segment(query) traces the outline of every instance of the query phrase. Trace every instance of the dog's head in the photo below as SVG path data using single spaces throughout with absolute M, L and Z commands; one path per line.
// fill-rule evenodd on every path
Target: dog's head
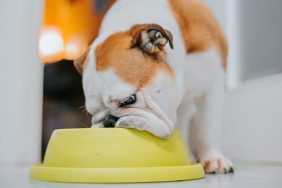
M 140 24 L 132 26 L 128 31 L 115 33 L 103 39 L 97 38 L 87 52 L 80 58 L 73 63 L 83 75 L 83 87 L 86 99 L 86 108 L 89 113 L 93 115 L 92 123 L 98 123 L 106 118 L 106 116 L 116 111 L 120 108 L 130 108 L 133 116 L 134 114 L 134 108 L 141 109 L 151 113 L 155 113 L 153 109 L 149 109 L 147 99 L 154 103 L 155 107 L 158 106 L 166 113 L 170 113 L 165 109 L 170 109 L 168 96 L 166 96 L 167 92 L 171 92 L 171 86 L 174 81 L 174 75 L 173 71 L 167 62 L 166 52 L 166 48 L 173 48 L 173 38 L 171 32 L 156 24 Z

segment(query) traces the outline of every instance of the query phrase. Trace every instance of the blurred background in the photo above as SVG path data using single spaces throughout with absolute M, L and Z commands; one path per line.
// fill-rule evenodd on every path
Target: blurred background
M 40 161 L 47 145 L 50 135 L 54 129 L 61 128 L 88 127 L 90 123 L 90 116 L 85 112 L 83 95 L 80 76 L 73 67 L 72 60 L 80 56 L 97 35 L 102 18 L 115 0 L 16 0 L 12 1 L 4 0 L 0 2 L 0 59 L 1 72 L 0 77 L 1 88 L 0 107 L 1 126 L 0 137 L 0 167 L 10 167 L 29 166 Z M 218 19 L 228 39 L 230 52 L 227 79 L 227 89 L 223 133 L 223 147 L 228 156 L 235 160 L 282 163 L 282 152 L 281 148 L 282 138 L 282 64 L 281 60 L 282 46 L 282 0 L 230 0 L 226 1 L 206 0 Z
M 97 35 L 101 21 L 106 12 L 114 2 L 114 0 L 46 0 L 45 2 L 43 22 L 39 38 L 39 50 L 40 60 L 45 64 L 44 69 L 44 73 L 43 94 L 44 98 L 43 103 L 43 119 L 42 142 L 42 156 L 44 156 L 44 152 L 47 146 L 50 137 L 54 129 L 63 128 L 73 128 L 90 127 L 91 123 L 91 117 L 86 111 L 84 105 L 85 102 L 82 87 L 81 77 L 73 65 L 73 60 L 79 57 L 85 51 L 86 51 Z

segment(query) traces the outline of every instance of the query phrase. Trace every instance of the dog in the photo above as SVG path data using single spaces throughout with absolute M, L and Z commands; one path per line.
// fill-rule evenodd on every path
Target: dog
M 227 61 L 228 48 L 226 40 L 215 18 L 203 0 L 118 0 L 109 11 L 102 22 L 101 28 L 98 36 L 87 51 L 79 58 L 74 61 L 74 65 L 82 75 L 83 87 L 86 100 L 86 109 L 92 116 L 92 127 L 115 127 L 132 128 L 149 132 L 161 138 L 168 138 L 176 126 L 184 132 L 189 126 L 189 143 L 196 158 L 203 166 L 206 173 L 224 173 L 233 172 L 233 166 L 230 160 L 223 155 L 220 148 L 220 131 L 222 122 L 225 80 L 225 73 Z

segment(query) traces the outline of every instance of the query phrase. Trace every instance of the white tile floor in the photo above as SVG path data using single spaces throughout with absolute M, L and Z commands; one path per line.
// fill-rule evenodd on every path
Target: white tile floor
M 15 169 L 7 168 L 0 168 L 0 188 L 93 188 L 97 187 L 102 188 L 148 188 L 152 187 L 157 188 L 159 187 L 164 188 L 185 188 L 199 188 L 197 187 L 206 188 L 206 187 L 211 188 L 224 187 L 233 188 L 282 188 L 282 165 L 244 165 L 236 165 L 236 171 L 234 174 L 222 175 L 207 175 L 205 179 L 200 180 L 176 182 L 160 183 L 132 184 L 73 184 L 51 183 L 33 181 L 29 181 L 28 176 L 29 169 L 25 168 L 19 168 Z

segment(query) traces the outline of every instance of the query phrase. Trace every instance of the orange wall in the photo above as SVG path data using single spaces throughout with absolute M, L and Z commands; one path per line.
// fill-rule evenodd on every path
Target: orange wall
M 116 0 L 104 0 L 104 3 L 98 0 L 45 0 L 45 11 L 44 24 L 42 27 L 42 34 L 46 28 L 55 27 L 60 30 L 62 36 L 64 41 L 64 50 L 59 53 L 46 56 L 41 55 L 42 61 L 46 63 L 51 62 L 57 61 L 63 59 L 74 59 L 86 50 L 88 46 L 93 40 L 97 35 L 100 24 L 103 17 L 105 13 L 114 2 Z M 67 48 L 68 43 L 74 41 L 80 50 L 73 51 L 68 51 Z

